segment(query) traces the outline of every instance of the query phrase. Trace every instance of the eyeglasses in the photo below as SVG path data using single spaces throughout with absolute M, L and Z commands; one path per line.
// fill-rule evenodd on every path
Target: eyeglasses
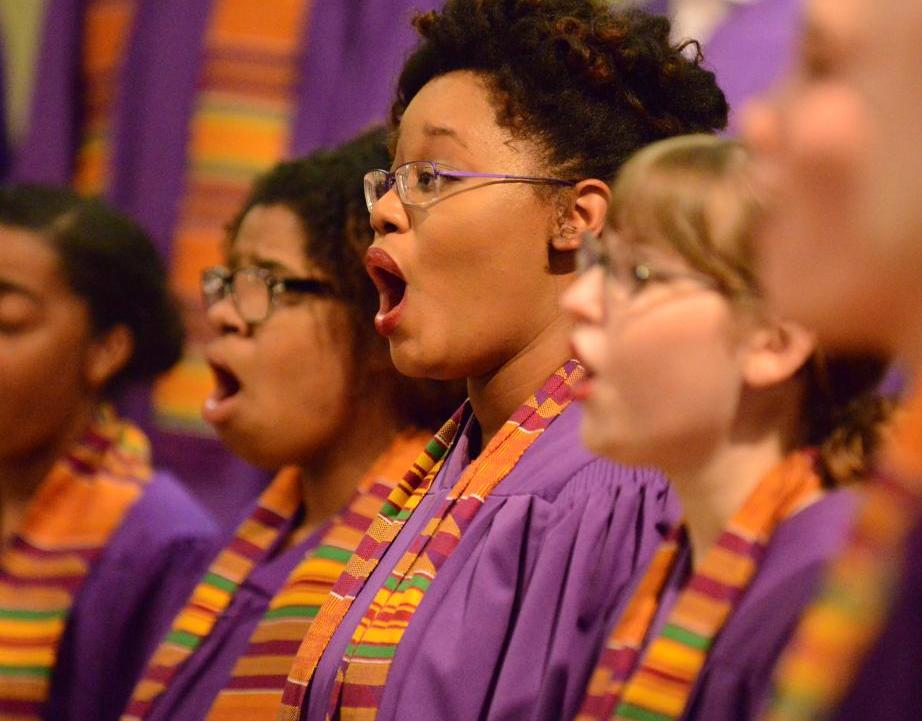
M 573 186 L 576 182 L 554 178 L 471 172 L 455 170 L 433 161 L 412 161 L 399 166 L 392 171 L 377 169 L 369 171 L 364 177 L 364 190 L 367 207 L 370 213 L 374 206 L 390 189 L 396 185 L 398 196 L 404 205 L 423 207 L 431 204 L 451 193 L 455 184 L 469 178 L 478 178 L 489 179 L 496 183 L 505 183 L 514 182 L 568 186 Z
M 278 278 L 265 268 L 255 267 L 243 267 L 232 271 L 224 267 L 216 266 L 203 271 L 201 279 L 201 291 L 206 308 L 225 298 L 229 294 L 236 310 L 242 319 L 249 324 L 257 324 L 266 320 L 282 295 L 286 293 L 296 293 L 328 297 L 336 295 L 332 285 L 322 280 L 307 278 Z
M 662 270 L 652 267 L 649 263 L 631 260 L 627 261 L 612 256 L 607 249 L 603 240 L 591 232 L 584 232 L 581 237 L 581 243 L 577 253 L 576 263 L 577 273 L 582 274 L 597 266 L 602 268 L 607 279 L 613 280 L 629 298 L 635 296 L 652 283 L 666 283 L 681 279 L 692 280 L 714 290 L 723 291 L 721 284 L 711 276 L 700 272 Z

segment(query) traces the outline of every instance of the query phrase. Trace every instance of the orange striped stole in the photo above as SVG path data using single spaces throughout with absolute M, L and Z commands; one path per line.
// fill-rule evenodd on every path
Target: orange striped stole
M 813 456 L 807 452 L 796 452 L 763 479 L 728 524 L 684 587 L 664 626 L 655 639 L 647 639 L 658 610 L 661 597 L 687 539 L 683 525 L 676 528 L 659 549 L 610 636 L 592 676 L 577 721 L 601 721 L 607 719 L 639 721 L 674 721 L 682 717 L 715 640 L 756 574 L 765 549 L 778 525 L 821 495 L 821 481 L 813 469 Z
M 442 565 L 455 549 L 489 494 L 515 467 L 522 456 L 572 400 L 572 387 L 585 373 L 576 361 L 570 361 L 548 378 L 539 390 L 516 410 L 476 460 L 470 463 L 440 507 L 391 572 L 356 628 L 342 660 L 331 697 L 327 718 L 352 719 L 375 719 L 392 661 L 405 631 Z M 306 686 L 335 629 L 394 536 L 389 533 L 387 519 L 380 517 L 368 532 L 378 552 L 370 557 L 357 554 L 319 613 L 333 621 L 321 627 L 319 619 L 305 640 L 290 678 L 279 719 L 283 721 L 293 721 L 299 717 Z M 407 519 L 418 505 L 421 496 L 407 494 L 397 518 Z
M 278 709 L 281 693 L 291 662 L 318 609 L 399 475 L 429 436 L 411 430 L 399 435 L 359 482 L 355 494 L 345 508 L 325 525 L 321 539 L 290 575 L 259 624 L 244 655 L 237 662 L 227 687 L 219 696 L 208 718 L 214 720 L 273 718 Z M 303 506 L 301 469 L 290 467 L 282 470 L 260 497 L 252 514 L 238 528 L 234 538 L 213 562 L 150 661 L 122 717 L 123 721 L 147 718 L 162 695 L 190 657 L 200 648 L 232 601 L 238 588 L 269 553 L 291 547 L 300 539 L 281 537 Z
M 774 693 L 762 721 L 818 721 L 828 718 L 847 693 L 867 653 L 881 632 L 905 566 L 905 542 L 922 517 L 922 396 L 922 392 L 907 404 L 906 412 L 896 420 L 886 451 L 884 464 L 868 485 L 859 516 L 842 553 L 830 566 L 818 595 L 802 617 L 799 626 L 776 671 Z
M 272 600 L 269 609 L 252 636 L 249 646 L 234 668 L 230 682 L 218 697 L 207 717 L 207 721 L 272 721 L 277 715 L 289 669 L 300 645 L 319 609 L 398 479 L 429 439 L 429 433 L 412 432 L 401 435 L 387 452 L 381 456 L 364 479 L 354 499 L 332 523 L 317 547 L 294 571 L 279 594 Z
M 111 173 L 112 122 L 119 77 L 128 43 L 136 10 L 136 0 L 87 0 L 84 15 L 82 71 L 84 112 L 81 141 L 76 153 L 73 185 L 78 192 L 87 195 L 99 195 L 105 193 Z M 54 37 L 46 40 L 54 43 Z
M 301 41 L 312 0 L 215 0 L 205 40 L 200 88 L 190 124 L 185 190 L 171 253 L 171 281 L 185 304 L 190 343 L 185 359 L 156 386 L 154 400 L 158 417 L 166 426 L 209 433 L 200 416 L 200 408 L 213 385 L 200 348 L 209 333 L 199 304 L 199 279 L 202 268 L 220 263 L 226 225 L 242 204 L 255 177 L 285 156 L 288 149 L 290 130 L 296 109 L 296 96 L 303 55 Z
M 94 563 L 139 497 L 151 474 L 147 442 L 140 430 L 119 420 L 110 410 L 103 410 L 73 449 L 54 466 L 29 503 L 21 528 L 0 554 L 0 718 L 10 721 L 37 721 L 43 718 L 60 641 L 75 599 Z

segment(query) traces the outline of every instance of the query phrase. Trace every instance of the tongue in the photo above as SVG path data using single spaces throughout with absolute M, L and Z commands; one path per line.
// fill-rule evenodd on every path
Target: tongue
M 379 291 L 379 300 L 380 306 L 379 315 L 385 315 L 400 304 L 404 297 L 406 290 L 406 282 L 397 276 L 382 269 L 377 274 L 381 284 Z

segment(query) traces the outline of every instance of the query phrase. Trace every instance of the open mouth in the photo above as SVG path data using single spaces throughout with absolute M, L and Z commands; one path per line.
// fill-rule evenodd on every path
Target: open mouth
M 205 401 L 203 408 L 203 415 L 206 421 L 213 424 L 226 420 L 231 408 L 231 403 L 239 393 L 241 389 L 241 382 L 230 369 L 213 361 L 208 361 L 211 369 L 215 383 L 214 389 L 209 397 Z
M 365 260 L 366 268 L 379 293 L 379 309 L 375 319 L 375 328 L 381 335 L 388 336 L 396 329 L 406 297 L 407 283 L 399 267 L 391 256 L 379 248 L 372 247 L 367 251 Z

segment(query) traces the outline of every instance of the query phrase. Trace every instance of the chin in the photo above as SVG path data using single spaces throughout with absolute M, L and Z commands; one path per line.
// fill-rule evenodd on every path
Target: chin
M 461 372 L 456 372 L 446 363 L 427 357 L 417 344 L 410 340 L 398 340 L 390 339 L 390 352 L 392 361 L 396 369 L 400 374 L 408 377 L 441 381 L 448 381 L 466 378 L 468 374 Z

